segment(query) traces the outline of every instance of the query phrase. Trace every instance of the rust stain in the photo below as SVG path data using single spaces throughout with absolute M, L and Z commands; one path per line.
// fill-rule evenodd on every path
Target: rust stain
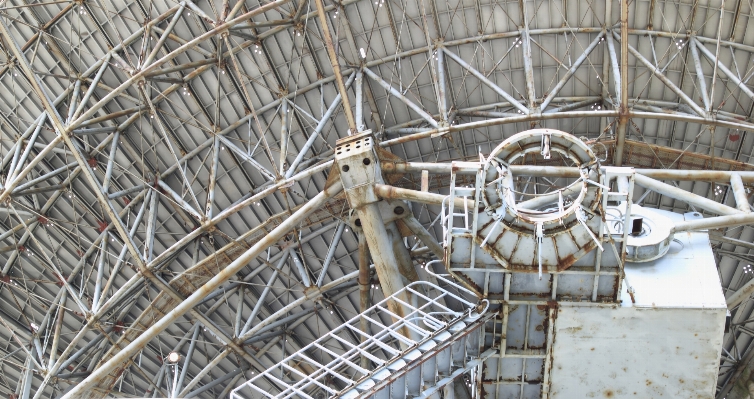
M 578 260 L 575 256 L 575 254 L 570 254 L 565 257 L 558 263 L 557 268 L 558 271 L 562 271 L 567 269 L 571 266 Z
M 612 292 L 616 293 L 616 296 L 618 296 L 619 291 L 620 293 L 619 284 L 619 279 L 616 275 L 613 279 L 614 279 L 613 285 L 612 289 L 613 288 Z

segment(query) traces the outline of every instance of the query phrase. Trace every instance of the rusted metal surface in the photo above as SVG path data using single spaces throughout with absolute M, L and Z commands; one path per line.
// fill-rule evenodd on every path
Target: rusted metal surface
M 322 0 L 315 0 L 315 4 L 319 21 L 321 26 L 321 30 L 336 82 L 343 106 L 343 112 L 346 119 L 347 123 L 352 135 L 358 131 L 345 84 L 339 62 L 337 53 L 334 44 L 330 30 L 328 14 L 325 9 L 325 6 Z
M 744 183 L 754 183 L 754 169 L 754 165 L 734 160 L 717 157 L 713 160 L 709 155 L 697 153 L 631 140 L 625 140 L 624 166 L 636 168 L 637 172 L 658 180 L 676 180 L 691 181 L 695 180 L 719 182 L 726 184 L 730 182 L 730 174 L 735 171 L 740 172 Z M 578 177 L 577 170 L 572 168 L 564 169 L 553 167 L 542 160 L 534 157 L 527 157 L 524 165 L 511 165 L 510 169 L 515 173 L 537 176 L 551 176 Z M 451 163 L 383 162 L 382 169 L 386 174 L 405 174 L 418 173 L 423 169 L 432 174 L 450 174 Z M 603 163 L 610 164 L 615 161 L 615 140 L 606 140 L 597 145 L 590 143 L 597 158 L 604 159 Z M 458 170 L 458 174 L 475 174 L 478 167 L 476 162 L 456 162 L 457 165 L 464 165 Z M 431 175 L 433 184 L 437 177 Z
M 208 295 L 243 268 L 251 260 L 268 247 L 281 239 L 294 227 L 321 205 L 334 195 L 341 191 L 342 187 L 341 183 L 335 183 L 317 196 L 315 200 L 309 202 L 268 234 L 243 253 L 224 269 L 210 279 L 183 301 L 176 304 L 171 311 L 162 317 L 106 362 L 96 369 L 92 374 L 66 394 L 64 398 L 73 398 L 80 397 L 92 387 L 97 385 L 104 379 L 109 378 L 110 373 L 141 350 L 154 336 L 165 329 L 177 319 L 192 309 Z
M 409 282 L 415 275 L 415 271 L 411 275 L 409 267 L 413 267 L 409 255 L 407 260 L 404 252 L 400 254 L 402 263 L 396 255 L 396 248 L 385 224 L 380 206 L 386 204 L 376 196 L 374 186 L 383 182 L 379 159 L 375 150 L 375 141 L 370 131 L 361 134 L 344 138 L 337 141 L 335 152 L 336 166 L 349 203 L 356 213 L 354 224 L 361 228 L 370 251 L 381 286 L 386 296 L 396 295 L 404 303 L 411 302 L 403 289 L 405 285 L 404 278 Z M 398 317 L 406 316 L 406 307 L 397 301 L 390 300 L 387 304 Z M 400 240 L 400 235 L 397 231 L 393 234 Z M 408 337 L 412 331 L 405 330 Z
M 444 195 L 407 189 L 381 184 L 375 184 L 374 188 L 377 195 L 382 198 L 389 199 L 402 199 L 404 200 L 436 205 L 442 205 L 443 201 L 448 197 Z M 462 207 L 465 205 L 471 207 L 475 206 L 474 205 L 473 201 L 460 198 L 455 198 L 454 200 L 457 206 Z
M 298 210 L 300 206 L 273 216 L 246 233 L 240 238 L 224 246 L 192 267 L 170 280 L 169 285 L 186 297 L 188 297 L 247 250 L 256 242 L 280 225 L 290 213 Z M 161 318 L 175 308 L 179 301 L 161 292 L 124 332 L 115 343 L 103 356 L 98 365 L 103 364 L 145 331 Z M 339 198 L 335 197 L 307 217 L 301 227 L 310 227 L 330 220 L 334 217 L 342 217 L 346 205 L 345 198 Z M 96 385 L 99 389 L 92 394 L 102 394 L 113 387 L 124 369 L 125 365 L 112 370 L 108 376 Z
M 359 283 L 360 310 L 363 314 L 370 306 L 370 297 L 369 293 L 370 279 L 369 256 L 369 250 L 363 232 L 358 234 L 359 275 L 358 277 Z M 361 343 L 365 342 L 366 336 L 370 334 L 368 320 L 362 316 L 359 321 L 359 327 L 364 334 L 361 338 Z M 367 369 L 369 364 L 369 358 L 365 356 L 361 356 L 361 367 Z
M 627 2 L 620 2 L 620 35 L 621 39 L 620 46 L 620 76 L 615 78 L 620 80 L 620 97 L 618 122 L 616 130 L 616 140 L 614 164 L 617 166 L 623 166 L 624 160 L 625 145 L 628 127 L 629 117 L 628 100 L 629 96 L 628 91 L 628 84 L 629 80 L 628 71 L 628 54 L 629 56 L 628 29 L 629 7 Z M 612 32 L 608 35 L 612 36 Z
M 486 212 L 478 212 L 478 227 L 474 235 L 474 242 L 500 262 L 502 267 L 513 270 L 565 270 L 596 246 L 591 238 L 598 235 L 598 217 L 588 221 L 581 219 L 582 209 L 596 211 L 602 188 L 589 182 L 599 180 L 597 160 L 593 153 L 583 142 L 568 134 L 550 129 L 537 129 L 520 133 L 501 143 L 488 157 L 481 175 L 487 180 L 497 181 L 497 187 L 487 182 L 481 194 Z M 580 171 L 579 180 L 558 191 L 554 191 L 552 198 L 537 206 L 527 208 L 514 196 L 513 172 L 506 167 L 516 162 L 527 154 L 547 151 L 546 159 L 550 158 L 550 151 L 571 159 Z M 570 203 L 564 203 L 562 192 L 572 188 Z M 498 171 L 491 176 L 487 176 L 490 169 Z M 549 206 L 554 209 L 539 211 L 544 206 Z M 473 209 L 483 207 L 479 204 Z
M 457 294 L 427 282 L 412 283 L 394 295 L 383 300 L 279 363 L 256 376 L 235 390 L 232 397 L 236 399 L 255 397 L 260 394 L 271 398 L 295 395 L 304 398 L 314 398 L 319 391 L 330 397 L 358 398 L 371 396 L 377 393 L 392 393 L 392 397 L 400 399 L 416 396 L 444 386 L 471 367 L 480 366 L 482 359 L 493 352 L 481 353 L 485 322 L 494 315 L 485 304 L 478 304 L 466 298 L 474 296 L 445 279 L 449 287 L 462 291 Z M 398 318 L 393 325 L 383 325 L 379 320 L 396 318 L 390 303 L 402 297 L 415 297 L 428 293 L 419 306 L 406 304 L 407 318 Z M 368 320 L 372 332 L 363 344 L 343 340 L 343 332 L 359 328 L 363 320 Z M 293 363 L 313 364 L 319 368 L 318 372 L 308 375 L 296 373 L 284 380 L 274 377 L 280 372 L 290 370 Z M 310 358 L 305 351 L 328 350 L 320 365 Z M 367 357 L 375 368 L 361 368 L 356 365 L 356 358 Z M 443 305 L 446 299 L 459 303 L 462 310 L 457 311 Z M 404 329 L 412 329 L 414 338 L 398 335 Z M 449 381 L 447 376 L 455 374 Z

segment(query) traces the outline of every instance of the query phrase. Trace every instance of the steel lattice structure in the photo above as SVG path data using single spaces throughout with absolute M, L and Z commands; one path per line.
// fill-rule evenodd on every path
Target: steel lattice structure
M 74 387 L 90 397 L 190 396 L 223 397 L 244 381 L 357 315 L 367 295 L 376 303 L 383 296 L 375 275 L 358 275 L 364 241 L 349 229 L 349 207 L 337 184 L 327 184 L 337 139 L 369 128 L 394 161 L 434 162 L 477 160 L 510 135 L 534 127 L 553 127 L 584 138 L 606 164 L 641 168 L 709 170 L 704 176 L 656 175 L 687 191 L 736 207 L 729 178 L 714 171 L 753 171 L 754 135 L 754 5 L 752 1 L 645 0 L 596 2 L 567 0 L 472 1 L 376 0 L 175 1 L 109 0 L 32 2 L 9 0 L 0 5 L 0 87 L 2 181 L 0 217 L 0 301 L 0 394 L 20 398 L 60 397 Z M 732 397 L 731 388 L 748 379 L 754 351 L 754 305 L 749 301 L 754 230 L 749 226 L 714 232 L 718 268 L 727 297 L 738 297 L 722 356 L 718 397 Z M 413 214 L 432 236 L 405 239 L 413 260 L 420 264 L 434 256 L 432 240 L 441 237 L 437 206 L 415 204 Z M 638 188 L 635 203 L 671 210 L 697 209 L 668 196 Z M 410 172 L 395 175 L 392 185 L 419 190 L 423 178 Z M 183 354 L 175 384 L 165 358 L 171 350 Z M 430 191 L 445 193 L 449 183 L 438 174 L 427 181 Z M 750 204 L 749 179 L 741 181 Z

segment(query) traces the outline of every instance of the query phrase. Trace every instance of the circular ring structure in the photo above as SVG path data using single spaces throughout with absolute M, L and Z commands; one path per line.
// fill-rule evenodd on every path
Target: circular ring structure
M 497 146 L 486 160 L 482 172 L 486 179 L 481 198 L 485 206 L 485 212 L 479 214 L 479 229 L 474 241 L 506 268 L 533 270 L 562 270 L 571 266 L 579 259 L 595 248 L 599 217 L 595 217 L 601 196 L 601 187 L 599 183 L 599 161 L 591 149 L 583 141 L 568 133 L 553 129 L 533 129 L 516 134 Z M 538 156 L 536 163 L 564 163 L 578 168 L 580 173 L 561 186 L 546 192 L 533 193 L 516 190 L 515 178 L 509 166 L 524 161 L 524 166 Z M 533 198 L 522 201 L 516 199 L 525 195 Z
M 490 177 L 490 170 L 497 170 L 495 181 L 498 200 L 506 211 L 514 217 L 532 223 L 562 223 L 564 219 L 573 214 L 586 198 L 589 190 L 588 184 L 590 168 L 598 164 L 598 160 L 590 148 L 581 140 L 570 134 L 555 129 L 533 129 L 516 134 L 503 142 L 493 150 L 484 166 L 485 174 Z M 513 188 L 513 175 L 506 167 L 522 158 L 537 151 L 547 160 L 552 153 L 559 154 L 580 168 L 581 177 L 560 190 L 535 196 L 533 200 L 520 203 L 515 199 L 516 192 Z M 559 207 L 540 210 L 553 202 L 557 203 Z M 484 193 L 485 205 L 490 206 L 489 196 Z M 567 206 L 564 202 L 564 193 L 567 198 Z

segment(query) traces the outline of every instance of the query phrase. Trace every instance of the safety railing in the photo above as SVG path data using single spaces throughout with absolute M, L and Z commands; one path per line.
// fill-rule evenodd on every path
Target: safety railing
M 465 326 L 484 327 L 478 321 L 488 308 L 479 309 L 477 304 L 466 298 L 475 298 L 470 291 L 436 275 L 447 283 L 446 288 L 424 281 L 412 283 L 400 291 L 386 298 L 360 314 L 289 356 L 276 365 L 255 376 L 232 392 L 231 399 L 289 398 L 316 399 L 341 397 L 344 393 L 349 398 L 359 397 L 360 387 L 372 388 L 379 383 L 380 374 L 387 378 L 409 362 L 405 356 L 426 362 L 432 351 L 442 347 L 442 341 L 449 337 L 463 337 L 468 334 L 462 331 Z M 464 352 L 462 359 L 454 358 L 457 368 L 466 366 L 466 362 L 474 359 Z M 435 380 L 439 380 L 453 369 L 434 371 Z M 424 387 L 434 384 L 429 373 L 422 380 Z M 482 340 L 477 338 L 472 353 L 478 355 Z M 394 312 L 397 306 L 402 310 L 402 317 Z M 447 303 L 454 303 L 454 307 L 463 311 L 454 310 Z M 418 394 L 425 390 L 420 387 Z

